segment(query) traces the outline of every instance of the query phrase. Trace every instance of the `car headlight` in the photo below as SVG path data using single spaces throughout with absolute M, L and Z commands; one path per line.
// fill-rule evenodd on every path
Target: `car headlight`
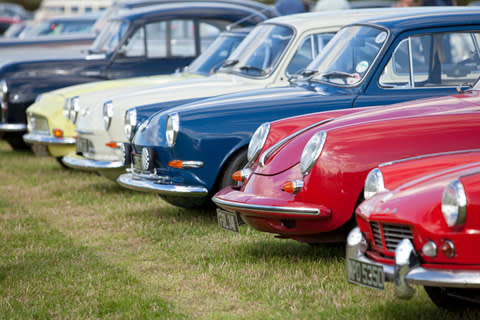
M 385 187 L 384 182 L 383 175 L 380 169 L 376 168 L 369 172 L 365 181 L 364 192 L 364 197 L 365 199 L 369 199 L 379 192 L 388 191 Z
M 80 109 L 80 100 L 78 96 L 76 96 L 71 99 L 70 116 L 70 121 L 74 124 L 76 123 Z
M 126 111 L 124 121 L 124 131 L 127 141 L 131 141 L 133 137 L 134 132 L 137 122 L 137 114 L 136 109 L 130 109 Z
M 5 96 L 8 92 L 8 87 L 7 83 L 5 79 L 2 79 L 0 82 L 0 88 L 1 92 L 0 92 L 2 96 Z
M 248 147 L 247 158 L 249 162 L 251 162 L 255 160 L 259 155 L 267 139 L 270 129 L 270 123 L 266 122 L 268 123 L 264 123 L 257 128 L 253 135 L 251 139 Z
M 320 131 L 313 135 L 310 139 L 305 146 L 301 156 L 300 165 L 300 170 L 304 176 L 310 172 L 321 153 L 323 149 L 326 140 L 327 134 L 325 131 Z
M 63 113 L 64 117 L 68 120 L 70 120 L 71 101 L 71 98 L 66 98 L 64 104 L 63 109 Z
M 113 103 L 110 99 L 109 101 L 106 101 L 103 106 L 103 121 L 105 130 L 108 130 L 111 124 L 112 119 L 114 111 L 113 110 Z
M 446 222 L 449 227 L 460 226 L 464 224 L 466 219 L 466 211 L 467 201 L 465 192 L 464 188 L 462 184 L 459 180 L 454 180 L 445 187 L 442 197 L 441 209 Z
M 169 115 L 168 116 L 166 126 L 166 141 L 168 146 L 171 147 L 175 144 L 179 129 L 179 117 L 178 113 L 173 113 Z

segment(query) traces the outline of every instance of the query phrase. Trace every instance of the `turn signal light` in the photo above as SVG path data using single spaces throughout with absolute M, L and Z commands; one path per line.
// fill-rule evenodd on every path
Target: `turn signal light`
M 247 169 L 243 169 L 235 172 L 232 174 L 232 179 L 235 181 L 239 182 L 243 182 L 246 180 L 247 180 L 251 173 L 251 171 L 248 167 Z
M 168 164 L 171 167 L 181 169 L 179 168 L 183 168 L 183 161 L 179 160 L 171 160 L 173 161 L 169 161 Z
M 54 137 L 58 138 L 62 138 L 63 136 L 63 131 L 60 129 L 53 129 L 53 133 Z
M 453 243 L 449 240 L 447 240 L 440 246 L 439 250 L 446 256 L 451 258 L 452 257 L 455 255 L 455 247 Z
M 303 181 L 301 180 L 292 180 L 294 181 L 289 181 L 283 184 L 282 189 L 282 191 L 289 193 L 295 194 L 299 192 L 302 189 L 303 185 Z
M 118 142 L 116 142 L 110 141 L 112 142 L 107 142 L 106 145 L 108 147 L 115 149 L 119 148 L 118 144 L 116 143 Z

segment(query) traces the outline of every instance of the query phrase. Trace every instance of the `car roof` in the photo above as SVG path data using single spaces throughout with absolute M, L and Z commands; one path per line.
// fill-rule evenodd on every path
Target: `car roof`
M 198 15 L 199 13 L 198 9 L 208 9 L 206 10 L 201 10 L 206 14 L 211 14 L 211 11 L 215 9 L 222 9 L 247 13 L 251 12 L 253 20 L 255 15 L 265 21 L 266 16 L 259 11 L 242 5 L 232 4 L 226 2 L 214 1 L 179 0 L 174 2 L 160 4 L 128 10 L 123 10 L 116 16 L 110 19 L 133 20 L 146 19 L 160 15 L 164 15 L 175 10 L 175 15 L 182 11 L 184 12 L 180 14 L 186 15 L 194 9 L 198 10 L 193 14 Z
M 455 25 L 468 25 L 480 23 L 480 9 L 473 7 L 461 7 L 451 6 L 449 7 L 420 7 L 416 10 L 410 11 L 399 11 L 392 15 L 384 15 L 359 21 L 361 23 L 367 23 L 385 27 L 395 32 L 409 30 L 425 28 L 445 27 Z
M 386 15 L 391 15 L 405 10 L 406 12 L 420 10 L 416 8 L 370 8 L 368 9 L 354 9 L 342 10 L 326 11 L 295 14 L 269 19 L 266 23 L 274 23 L 288 25 L 300 30 L 307 30 L 312 28 L 338 26 L 341 26 L 353 23 L 360 20 Z

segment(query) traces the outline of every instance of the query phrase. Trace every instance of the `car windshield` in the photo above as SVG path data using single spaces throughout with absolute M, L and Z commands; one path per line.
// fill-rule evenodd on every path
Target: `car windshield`
M 113 20 L 106 25 L 101 32 L 96 38 L 90 49 L 90 53 L 104 53 L 108 54 L 114 52 L 119 45 L 125 33 L 128 29 L 129 23 L 125 21 Z
M 367 26 L 351 26 L 340 30 L 337 34 L 328 44 L 322 54 L 309 65 L 307 69 L 312 80 L 317 81 L 349 86 L 355 85 L 361 82 L 370 69 L 374 61 L 387 39 L 387 31 L 378 28 Z
M 188 68 L 188 71 L 192 73 L 211 74 L 215 72 L 222 66 L 225 61 L 230 55 L 238 46 L 244 38 L 243 36 L 238 36 L 232 35 L 220 34 L 216 39 L 203 53 L 192 62 Z
M 240 73 L 245 75 L 257 77 L 265 76 L 273 71 L 294 36 L 293 30 L 285 26 L 269 24 L 265 24 L 255 28 L 230 56 L 220 71 Z

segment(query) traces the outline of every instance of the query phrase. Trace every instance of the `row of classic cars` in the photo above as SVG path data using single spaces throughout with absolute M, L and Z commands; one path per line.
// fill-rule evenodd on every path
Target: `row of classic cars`
M 413 284 L 424 285 L 428 294 L 437 305 L 451 309 L 478 306 L 479 274 L 478 258 L 472 251 L 478 231 L 475 212 L 479 122 L 478 111 L 480 84 L 474 85 L 480 73 L 480 11 L 472 8 L 411 8 L 379 11 L 348 11 L 300 15 L 269 20 L 254 29 L 229 56 L 218 54 L 221 44 L 191 66 L 214 57 L 222 65 L 216 75 L 208 78 L 152 83 L 143 77 L 135 88 L 131 79 L 113 84 L 91 83 L 44 94 L 27 110 L 29 134 L 25 136 L 26 142 L 44 146 L 43 153 L 59 158 L 66 149 L 56 150 L 52 147 L 65 137 L 51 123 L 62 123 L 66 116 L 76 127 L 78 137 L 69 136 L 67 141 L 76 143 L 76 151 L 63 157 L 62 163 L 73 168 L 91 168 L 115 179 L 126 165 L 128 171 L 117 178 L 120 185 L 136 190 L 154 192 L 170 203 L 184 207 L 197 207 L 215 203 L 220 228 L 237 231 L 240 219 L 255 229 L 308 243 L 344 241 L 348 232 L 356 225 L 347 237 L 347 278 L 351 282 L 383 290 L 385 281 L 394 281 L 396 296 L 407 299 L 413 295 Z M 9 83 L 2 79 L 4 97 L 10 95 Z M 118 40 L 112 48 L 117 50 L 122 42 Z

